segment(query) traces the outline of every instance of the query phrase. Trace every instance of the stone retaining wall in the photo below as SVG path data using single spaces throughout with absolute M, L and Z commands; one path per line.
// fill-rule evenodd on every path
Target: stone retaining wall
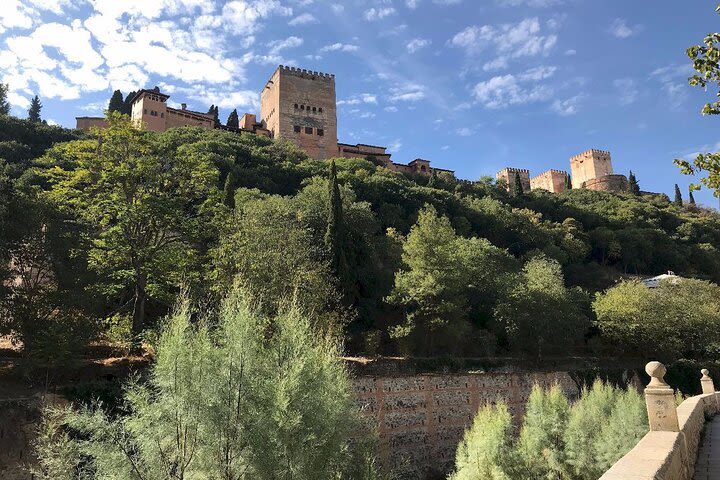
M 382 454 L 387 465 L 404 478 L 422 479 L 448 473 L 453 468 L 456 448 L 466 429 L 471 423 L 479 406 L 501 400 L 505 401 L 516 420 L 521 418 L 527 399 L 534 383 L 546 387 L 558 383 L 570 398 L 576 398 L 579 393 L 578 387 L 567 372 L 545 373 L 477 373 L 455 374 L 426 374 L 391 377 L 381 376 L 356 377 L 353 381 L 357 405 L 368 422 L 377 427 L 380 437 Z
M 706 418 L 718 413 L 720 402 L 720 393 L 712 393 L 692 397 L 684 401 L 677 409 L 680 432 L 662 431 L 652 431 L 645 435 L 636 446 L 606 472 L 599 480 L 692 480 L 699 444 Z

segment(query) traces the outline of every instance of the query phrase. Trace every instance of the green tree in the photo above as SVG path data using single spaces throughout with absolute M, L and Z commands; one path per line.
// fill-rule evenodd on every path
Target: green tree
M 596 471 L 602 472 L 606 471 L 636 445 L 645 435 L 648 431 L 647 409 L 644 399 L 638 391 L 629 387 L 626 391 L 619 392 L 616 399 L 613 403 L 611 412 L 602 422 L 594 426 L 597 436 L 594 442 L 593 449 L 596 453 L 595 461 L 597 467 Z
M 28 112 L 28 121 L 35 123 L 39 123 L 41 120 L 41 113 L 42 105 L 37 94 L 31 99 L 31 103 Z
M 539 359 L 546 350 L 560 347 L 565 348 L 579 341 L 590 324 L 580 305 L 581 292 L 565 288 L 562 270 L 558 262 L 543 256 L 537 256 L 530 259 L 525 265 L 513 288 L 500 301 L 495 310 L 495 319 L 503 326 L 508 340 L 513 347 L 536 354 Z
M 689 205 L 694 206 L 696 205 L 696 202 L 694 198 L 693 192 L 694 191 L 690 188 L 688 192 L 688 201 Z
M 133 91 L 132 91 L 125 97 L 121 111 L 121 113 L 125 114 L 126 115 L 131 115 L 132 113 L 132 102 L 137 92 Z
M 720 312 L 717 308 L 717 299 L 720 294 L 720 287 L 707 281 L 685 278 L 661 282 L 657 288 L 649 288 L 639 281 L 624 281 L 603 293 L 598 293 L 593 304 L 598 326 L 603 336 L 628 351 L 638 351 L 647 356 L 657 356 L 673 358 L 709 355 L 720 343 Z
M 0 83 L 0 115 L 10 115 L 10 105 L 8 99 L 9 85 L 7 84 Z
M 116 112 L 123 113 L 124 106 L 124 102 L 122 92 L 119 90 L 115 90 L 109 102 L 108 109 L 109 112 Z
M 235 207 L 235 186 L 236 182 L 235 180 L 234 173 L 232 170 L 227 174 L 224 186 L 224 193 L 223 191 L 224 201 L 225 205 L 232 209 Z
M 516 173 L 514 179 L 513 187 L 512 192 L 513 196 L 521 196 L 524 192 L 523 186 L 520 177 L 520 175 Z
M 69 168 L 56 167 L 47 171 L 53 189 L 48 193 L 52 200 L 93 228 L 90 235 L 89 265 L 105 278 L 104 293 L 116 295 L 126 288 L 132 289 L 132 329 L 136 342 L 144 326 L 147 298 L 168 302 L 185 275 L 192 275 L 191 269 L 197 257 L 195 240 L 201 228 L 199 219 L 209 198 L 217 197 L 218 172 L 205 156 L 165 151 L 156 134 L 143 132 L 133 128 L 130 119 L 112 111 L 108 117 L 109 127 L 99 131 L 96 138 L 58 146 L 49 155 L 50 159 L 63 158 Z
M 81 478 L 167 479 L 200 478 L 236 479 L 272 478 L 281 480 L 300 479 L 366 479 L 374 477 L 372 452 L 367 446 L 369 433 L 362 427 L 352 402 L 348 378 L 334 341 L 313 331 L 305 313 L 294 307 L 269 319 L 251 308 L 247 300 L 236 293 L 223 304 L 217 326 L 210 331 L 205 320 L 196 325 L 187 304 L 180 307 L 166 323 L 157 347 L 157 354 L 146 384 L 131 381 L 124 394 L 126 416 L 110 417 L 97 407 L 66 411 L 63 419 L 78 436 L 67 438 L 57 425 L 41 437 L 38 451 L 41 466 L 53 466 L 54 473 L 69 473 L 67 454 L 74 455 L 74 465 L 81 470 Z
M 239 129 L 239 119 L 237 111 L 237 109 L 234 109 L 230 114 L 227 120 L 226 125 L 227 127 L 235 129 Z
M 351 288 L 348 267 L 349 269 L 346 253 L 346 238 L 343 219 L 342 201 L 337 176 L 336 164 L 333 160 L 330 166 L 330 170 L 328 182 L 329 194 L 329 198 L 327 222 L 327 226 L 324 239 L 326 248 L 330 256 L 332 268 L 346 291 Z
M 571 176 L 568 174 L 566 174 L 565 179 L 565 190 L 571 190 L 572 188 L 572 183 Z
M 512 465 L 511 451 L 512 447 L 512 418 L 506 405 L 501 401 L 494 405 L 487 405 L 481 408 L 477 413 L 470 428 L 466 430 L 462 440 L 457 448 L 454 472 L 449 476 L 449 480 L 511 480 L 506 472 Z
M 628 177 L 628 192 L 632 194 L 633 195 L 639 195 L 640 193 L 640 188 L 637 180 L 635 175 L 631 170 Z
M 681 192 L 679 187 L 677 183 L 674 186 L 674 204 L 679 207 L 683 207 L 683 201 Z

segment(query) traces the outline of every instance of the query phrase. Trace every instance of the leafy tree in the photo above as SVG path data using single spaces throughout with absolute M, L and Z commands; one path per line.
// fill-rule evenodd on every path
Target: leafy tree
M 134 98 L 137 92 L 133 91 L 132 91 L 125 97 L 121 111 L 121 113 L 125 114 L 126 115 L 131 115 L 132 113 L 132 101 Z
M 31 103 L 28 112 L 28 120 L 34 123 L 38 123 L 41 121 L 41 117 L 40 112 L 41 114 L 42 105 L 37 94 L 31 99 Z
M 239 119 L 237 111 L 237 109 L 234 109 L 230 114 L 227 120 L 226 126 L 230 128 L 237 129 L 239 129 Z
M 332 269 L 341 281 L 346 291 L 349 288 L 348 267 L 346 252 L 346 239 L 343 222 L 342 200 L 339 185 L 337 179 L 336 163 L 332 161 L 330 166 L 330 170 L 328 183 L 329 193 L 329 200 L 327 226 L 325 234 L 325 244 L 330 256 Z
M 665 281 L 655 288 L 649 288 L 641 282 L 625 281 L 603 293 L 598 293 L 592 306 L 597 316 L 597 325 L 605 337 L 628 351 L 633 350 L 649 355 L 677 358 L 684 355 L 706 355 L 714 351 L 720 343 L 720 312 L 717 308 L 717 299 L 720 294 L 720 287 L 712 283 L 694 279 L 682 278 L 675 281 Z
M 678 185 L 679 184 L 675 184 L 674 189 L 675 189 L 674 204 L 679 207 L 683 207 L 683 201 L 681 192 Z
M 600 425 L 593 447 L 596 454 L 597 471 L 602 472 L 606 471 L 629 451 L 644 437 L 648 430 L 647 408 L 644 399 L 638 391 L 629 387 L 626 391 L 621 391 L 614 402 L 609 416 L 605 417 L 605 421 L 595 425 L 595 429 Z
M 131 381 L 124 394 L 126 415 L 118 418 L 109 416 L 96 406 L 75 410 L 67 410 L 60 416 L 77 436 L 64 434 L 57 420 L 48 424 L 39 444 L 40 465 L 50 473 L 72 475 L 67 467 L 70 459 L 82 478 L 172 479 L 195 478 L 244 479 L 264 478 L 287 479 L 374 479 L 373 457 L 351 398 L 348 378 L 333 340 L 314 333 L 305 313 L 294 307 L 268 320 L 250 307 L 246 299 L 235 292 L 222 306 L 217 327 L 210 330 L 206 322 L 194 323 L 187 303 L 180 307 L 168 320 L 162 333 L 147 384 Z M 351 443 L 351 436 L 359 438 Z
M 694 198 L 693 191 L 692 189 L 689 189 L 688 194 L 689 195 L 688 198 L 689 205 L 694 206 L 696 205 L 696 202 Z
M 121 90 L 115 90 L 109 102 L 108 109 L 109 112 L 116 112 L 123 113 L 124 106 L 124 102 Z
M 134 129 L 128 118 L 114 112 L 108 115 L 109 127 L 97 132 L 97 137 L 56 147 L 48 156 L 63 158 L 72 168 L 57 167 L 48 171 L 48 178 L 53 186 L 48 196 L 66 210 L 91 226 L 89 255 L 91 267 L 105 278 L 103 289 L 106 294 L 117 294 L 127 288 L 132 289 L 132 330 L 136 341 L 144 326 L 147 298 L 168 302 L 172 300 L 172 293 L 182 281 L 183 271 L 189 276 L 198 253 L 194 241 L 201 227 L 198 222 L 204 203 L 208 198 L 217 196 L 217 170 L 204 157 L 183 152 L 166 152 L 157 136 Z
M 628 177 L 628 192 L 632 194 L 633 195 L 639 195 L 640 193 L 640 188 L 637 180 L 635 175 L 631 170 Z
M 0 83 L 0 115 L 10 115 L 10 105 L 7 98 L 9 90 L 9 85 Z
M 511 451 L 512 447 L 512 419 L 507 407 L 502 401 L 494 405 L 486 405 L 480 409 L 474 418 L 472 425 L 465 433 L 462 440 L 457 448 L 455 468 L 454 472 L 449 476 L 449 480 L 510 480 L 507 471 L 512 465 Z
M 568 174 L 566 174 L 565 179 L 565 190 L 571 190 L 572 188 L 572 183 L 571 176 Z
M 538 255 L 527 262 L 514 287 L 500 301 L 495 310 L 496 319 L 504 328 L 510 345 L 522 350 L 532 352 L 540 358 L 543 352 L 554 347 L 566 348 L 579 340 L 590 325 L 580 306 L 581 292 L 567 289 L 564 284 L 564 279 L 560 265 L 555 261 Z
M 232 209 L 235 207 L 235 183 L 234 172 L 230 171 L 227 175 L 224 185 L 224 193 L 223 191 L 225 205 Z

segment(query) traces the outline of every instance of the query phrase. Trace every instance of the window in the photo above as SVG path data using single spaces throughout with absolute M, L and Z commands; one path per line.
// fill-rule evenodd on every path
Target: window
M 298 109 L 299 107 L 297 103 L 295 103 L 294 106 L 295 109 Z
M 318 107 L 318 112 L 321 113 L 323 112 L 323 110 L 321 106 L 319 109 Z
M 161 113 L 160 116 L 162 118 L 164 118 L 164 113 Z
M 303 105 L 301 105 L 301 110 L 305 110 L 305 106 Z
M 147 114 L 148 113 L 147 109 L 144 109 L 144 114 Z
M 294 132 L 296 133 L 300 133 L 301 131 L 301 127 L 299 126 L 294 126 Z
M 316 107 L 312 107 L 312 111 L 315 112 L 316 112 Z
M 324 130 L 319 128 L 317 130 L 317 135 L 320 136 L 324 136 Z
M 308 134 L 312 134 L 313 132 L 313 131 L 312 127 L 305 127 L 305 133 Z

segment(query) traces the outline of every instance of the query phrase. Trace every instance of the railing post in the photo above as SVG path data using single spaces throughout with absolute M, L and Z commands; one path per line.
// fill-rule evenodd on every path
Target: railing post
M 679 432 L 679 424 L 675 402 L 675 398 L 673 390 L 664 380 L 664 376 L 666 372 L 666 367 L 660 362 L 654 361 L 648 363 L 645 368 L 647 374 L 651 377 L 651 381 L 644 390 L 648 414 L 649 426 L 651 431 L 662 431 Z
M 709 369 L 702 369 L 701 372 L 702 376 L 701 381 L 702 394 L 710 394 L 715 393 L 715 389 L 713 380 L 709 375 Z

